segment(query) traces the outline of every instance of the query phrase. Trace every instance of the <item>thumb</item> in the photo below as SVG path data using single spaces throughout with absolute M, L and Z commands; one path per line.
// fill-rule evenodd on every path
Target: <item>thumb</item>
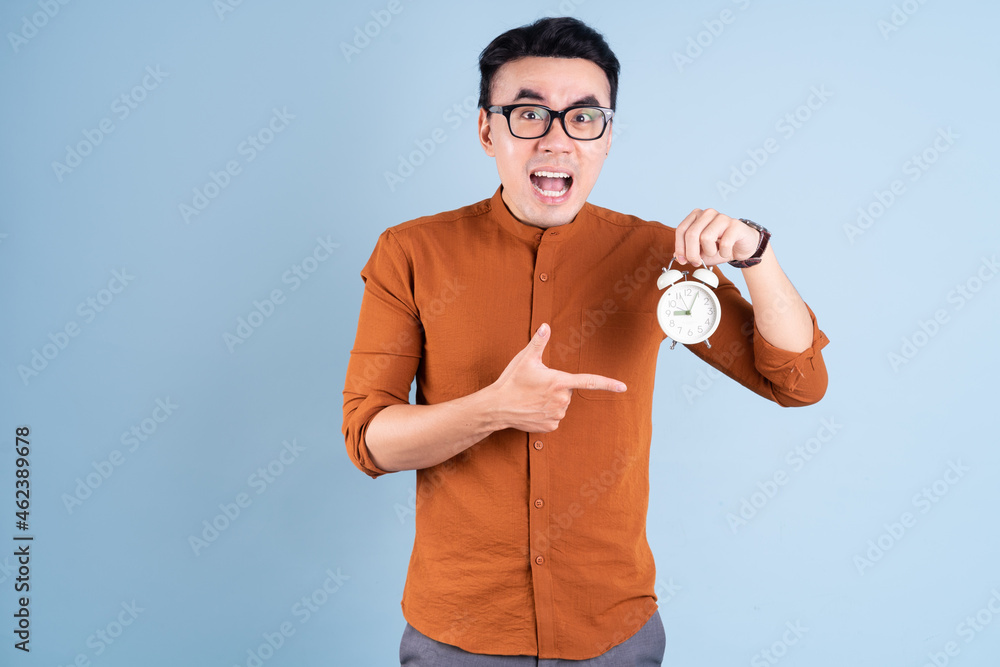
M 550 326 L 546 323 L 542 323 L 538 328 L 532 338 L 529 342 L 525 349 L 528 357 L 541 361 L 542 355 L 545 348 L 550 337 Z

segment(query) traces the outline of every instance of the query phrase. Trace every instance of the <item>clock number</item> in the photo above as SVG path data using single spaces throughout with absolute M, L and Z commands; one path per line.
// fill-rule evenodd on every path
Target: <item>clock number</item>
M 686 288 L 684 292 L 685 297 L 686 296 L 690 296 L 692 293 L 692 289 L 690 288 Z
M 698 326 L 697 330 L 699 334 L 703 333 L 703 328 L 702 326 Z
M 674 327 L 675 325 L 674 320 L 672 319 L 670 320 L 669 321 L 669 325 L 670 327 Z

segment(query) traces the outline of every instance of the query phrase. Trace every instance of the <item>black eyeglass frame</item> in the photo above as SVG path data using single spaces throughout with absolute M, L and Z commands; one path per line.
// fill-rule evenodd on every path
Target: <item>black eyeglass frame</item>
M 566 108 L 561 111 L 556 111 L 543 105 L 535 104 L 514 104 L 512 105 L 495 105 L 487 107 L 487 111 L 504 115 L 507 120 L 509 130 L 514 137 L 529 140 L 542 138 L 550 131 L 554 120 L 558 118 L 567 136 L 578 141 L 593 141 L 601 138 L 611 124 L 615 111 L 609 108 L 592 105 L 574 105 Z M 579 138 L 572 135 L 566 127 L 565 118 L 568 113 L 578 109 L 598 109 L 604 116 L 604 127 L 598 136 L 590 138 Z M 543 109 L 549 113 L 547 126 L 541 134 L 535 137 L 523 137 L 514 133 L 509 116 L 514 109 L 529 107 Z

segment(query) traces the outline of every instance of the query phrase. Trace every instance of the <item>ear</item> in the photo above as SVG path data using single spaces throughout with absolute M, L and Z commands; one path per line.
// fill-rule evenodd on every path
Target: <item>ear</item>
M 492 136 L 492 129 L 490 123 L 490 114 L 486 109 L 480 108 L 478 123 L 478 133 L 481 144 L 487 155 L 491 157 L 495 157 L 495 151 Z
M 612 143 L 613 137 L 614 123 L 614 119 L 610 122 L 606 131 L 607 138 L 606 147 L 606 158 L 609 153 Z

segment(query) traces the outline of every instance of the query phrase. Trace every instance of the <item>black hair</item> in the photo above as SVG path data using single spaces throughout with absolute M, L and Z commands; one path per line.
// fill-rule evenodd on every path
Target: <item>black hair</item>
M 479 66 L 481 74 L 479 106 L 486 109 L 490 104 L 491 86 L 496 72 L 506 63 L 526 57 L 582 58 L 593 62 L 605 72 L 610 86 L 610 105 L 613 110 L 616 104 L 620 63 L 601 34 L 576 18 L 568 17 L 551 17 L 538 20 L 531 24 L 510 30 L 495 38 L 479 55 Z

